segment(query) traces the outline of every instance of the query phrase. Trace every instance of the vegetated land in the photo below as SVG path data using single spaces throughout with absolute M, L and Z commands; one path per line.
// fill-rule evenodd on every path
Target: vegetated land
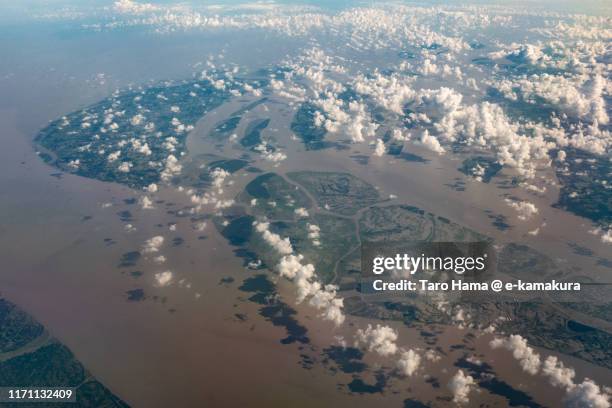
M 211 173 L 214 169 L 219 168 L 233 174 L 243 169 L 249 165 L 249 161 L 238 159 L 230 159 L 216 155 L 210 154 L 202 154 L 190 156 L 182 160 L 182 172 L 174 177 L 174 182 L 180 186 L 193 188 L 200 192 L 209 188 L 212 181 Z
M 74 356 L 70 350 L 49 335 L 41 325 L 10 302 L 4 299 L 0 299 L 0 384 L 5 387 L 76 387 L 76 403 L 53 403 L 53 406 L 64 407 L 124 407 L 128 406 L 92 376 Z M 40 404 L 17 403 L 4 405 L 17 407 L 32 406 L 40 406 Z
M 238 197 L 238 201 L 250 206 L 250 210 L 253 215 L 257 215 L 264 216 L 272 220 L 277 219 L 287 220 L 296 217 L 295 210 L 299 208 L 309 209 L 312 205 L 310 198 L 302 190 L 275 173 L 267 173 L 257 177 L 246 185 L 245 189 Z
M 337 214 L 344 215 L 354 215 L 360 209 L 377 203 L 380 200 L 378 191 L 371 185 L 349 173 L 322 172 L 306 171 L 292 172 L 286 174 L 290 179 L 298 183 L 306 189 L 317 201 L 319 206 Z
M 246 255 L 249 260 L 260 259 L 267 265 L 276 265 L 281 258 L 261 237 L 258 233 L 254 233 L 252 224 L 258 218 L 270 221 L 270 229 L 284 237 L 288 237 L 294 249 L 314 265 L 319 278 L 326 283 L 333 281 L 335 277 L 336 261 L 358 245 L 355 222 L 351 218 L 324 212 L 318 212 L 313 209 L 311 200 L 302 188 L 289 182 L 283 177 L 274 173 L 267 173 L 257 177 L 245 187 L 236 200 L 241 205 L 225 213 L 223 217 L 217 219 L 216 225 L 224 236 L 233 244 L 245 248 L 241 253 Z M 309 226 L 316 226 L 318 230 L 316 239 L 309 235 Z M 294 211 L 299 208 L 303 208 L 309 213 L 307 217 L 302 217 Z
M 496 159 L 494 158 L 479 156 L 464 159 L 459 171 L 467 175 L 474 177 L 480 177 L 480 180 L 485 183 L 489 183 L 494 176 L 502 169 L 502 165 L 498 163 Z
M 555 206 L 591 220 L 596 223 L 607 227 L 612 221 L 612 162 L 609 158 L 596 155 L 581 150 L 566 149 L 567 157 L 564 162 L 556 165 L 556 174 L 562 186 L 558 201 Z
M 313 104 L 306 102 L 301 105 L 298 109 L 291 124 L 291 129 L 302 141 L 306 147 L 307 150 L 318 150 L 330 146 L 325 141 L 326 130 L 321 126 L 316 126 L 314 122 L 314 116 L 317 109 Z
M 269 125 L 271 119 L 255 119 L 248 124 L 245 130 L 244 136 L 241 138 L 240 143 L 243 147 L 248 148 L 252 148 L 258 145 L 262 142 L 261 132 Z
M 470 320 L 484 327 L 494 321 L 500 331 L 524 335 L 532 344 L 553 350 L 557 350 L 612 369 L 612 336 L 609 325 L 604 320 L 610 321 L 610 317 L 602 318 L 610 308 L 610 303 L 599 304 L 595 303 L 513 302 L 490 302 L 486 303 L 463 303 L 459 306 L 472 316 Z M 361 240 L 393 243 L 415 241 L 480 241 L 489 239 L 474 231 L 415 207 L 398 205 L 383 207 L 372 207 L 363 213 L 360 220 Z M 347 312 L 372 318 L 399 320 L 410 326 L 419 326 L 432 323 L 452 323 L 452 314 L 441 313 L 435 305 L 409 298 L 366 302 L 352 289 L 359 286 L 354 284 L 360 277 L 360 257 L 357 251 L 342 261 L 338 270 L 341 286 L 347 288 L 345 303 Z M 558 264 L 555 260 L 525 245 L 507 244 L 497 253 L 498 271 L 518 278 L 561 279 L 570 276 L 584 280 L 589 278 L 576 276 L 576 272 Z M 503 321 L 496 321 L 499 316 L 507 316 Z
M 232 116 L 217 123 L 212 130 L 209 135 L 213 138 L 219 140 L 225 140 L 230 137 L 232 133 L 236 130 L 242 118 L 241 116 Z
M 279 175 L 270 172 L 254 179 L 239 196 L 239 205 L 216 219 L 215 224 L 227 239 L 238 248 L 236 252 L 248 261 L 262 260 L 262 265 L 273 269 L 281 257 L 253 229 L 253 222 L 259 217 L 267 217 L 272 231 L 289 238 L 297 253 L 302 254 L 306 262 L 313 263 L 322 282 L 339 284 L 347 313 L 375 319 L 403 321 L 407 326 L 424 328 L 431 323 L 452 324 L 454 307 L 460 307 L 470 314 L 472 323 L 485 327 L 495 321 L 499 330 L 523 335 L 532 344 L 554 350 L 562 350 L 566 353 L 612 369 L 612 337 L 607 330 L 594 324 L 610 305 L 558 304 L 529 302 L 517 303 L 475 303 L 449 304 L 448 312 L 442 312 L 435 303 L 406 298 L 373 300 L 365 301 L 360 293 L 361 265 L 359 241 L 384 242 L 389 244 L 416 241 L 451 242 L 469 242 L 490 241 L 488 237 L 459 224 L 416 207 L 405 205 L 380 205 L 377 191 L 372 186 L 349 174 L 304 171 L 291 173 L 287 175 L 298 187 Z M 559 278 L 568 273 L 552 259 L 525 245 L 507 244 L 498 254 L 498 269 L 510 275 L 523 278 L 534 275 Z M 319 247 L 308 236 L 308 224 L 315 224 L 320 228 Z M 307 208 L 309 216 L 301 219 L 293 211 L 299 207 Z M 319 208 L 312 207 L 308 196 L 302 188 L 317 201 Z M 499 316 L 511 317 L 501 322 Z M 251 199 L 257 199 L 256 204 L 251 206 Z M 276 207 L 269 204 L 276 201 Z
M 176 84 L 150 87 L 143 90 L 119 92 L 100 102 L 69 114 L 52 122 L 37 135 L 35 141 L 43 159 L 48 163 L 65 171 L 69 171 L 85 177 L 124 184 L 133 187 L 141 187 L 158 182 L 168 156 L 172 155 L 179 159 L 186 150 L 185 143 L 187 134 L 200 118 L 229 98 L 229 91 L 214 88 L 209 81 L 189 81 Z

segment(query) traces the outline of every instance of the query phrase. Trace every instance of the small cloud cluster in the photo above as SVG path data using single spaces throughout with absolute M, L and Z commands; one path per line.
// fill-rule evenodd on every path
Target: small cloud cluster
M 540 356 L 535 350 L 528 345 L 526 339 L 519 335 L 512 335 L 506 338 L 496 338 L 491 341 L 490 345 L 493 349 L 504 348 L 512 352 L 514 358 L 519 361 L 520 365 L 524 371 L 532 375 L 539 373 L 541 363 Z
M 307 299 L 310 305 L 322 311 L 321 317 L 325 320 L 331 321 L 336 325 L 340 325 L 344 322 L 345 318 L 343 311 L 343 299 L 337 297 L 337 287 L 333 285 L 327 285 L 323 286 L 316 278 L 314 265 L 310 264 L 304 263 L 304 257 L 300 254 L 294 254 L 294 250 L 288 237 L 283 238 L 279 235 L 271 231 L 269 222 L 255 221 L 254 224 L 255 230 L 260 233 L 262 237 L 278 254 L 282 256 L 277 266 L 280 275 L 290 279 L 297 286 L 297 301 L 301 302 Z
M 130 0 L 118 0 L 113 3 L 113 9 L 119 13 L 134 14 L 140 14 L 146 12 L 150 12 L 158 10 L 158 7 L 150 3 L 137 2 Z
M 272 162 L 277 164 L 283 161 L 287 158 L 286 154 L 276 147 L 272 146 L 268 141 L 263 141 L 252 149 L 256 151 L 260 152 L 261 156 L 264 160 Z
M 567 393 L 564 402 L 564 406 L 570 408 L 587 407 L 610 408 L 610 398 L 596 383 L 586 377 L 581 384 L 574 383 L 575 370 L 566 366 L 555 356 L 548 356 L 542 364 L 540 359 L 540 355 L 533 350 L 522 336 L 518 335 L 512 335 L 506 338 L 496 338 L 490 342 L 490 346 L 495 349 L 502 347 L 512 352 L 514 358 L 518 360 L 523 370 L 533 375 L 537 374 L 538 372 L 547 377 L 553 386 L 565 389 Z
M 154 209 L 153 203 L 151 199 L 147 196 L 142 196 L 141 198 L 140 196 L 139 202 L 141 206 L 142 209 Z
M 569 390 L 563 404 L 567 408 L 581 408 L 585 407 L 592 408 L 609 408 L 611 405 L 609 396 L 601 390 L 599 386 L 589 379 L 585 379 L 582 383 L 576 385 Z
M 575 371 L 571 368 L 565 367 L 563 363 L 555 356 L 548 356 L 542 365 L 542 373 L 550 378 L 551 385 L 564 388 L 571 388 L 574 384 L 573 379 L 575 375 Z
M 168 286 L 172 283 L 174 275 L 172 271 L 167 270 L 167 271 L 160 272 L 155 274 L 154 276 L 155 282 L 158 287 L 164 287 Z
M 421 355 L 414 350 L 410 349 L 406 351 L 402 351 L 399 358 L 397 362 L 397 367 L 401 374 L 405 376 L 412 376 L 418 369 L 421 363 Z
M 308 237 L 311 241 L 314 246 L 318 247 L 321 245 L 320 238 L 320 227 L 317 225 L 308 223 L 307 226 L 308 233 Z
M 449 388 L 453 394 L 453 401 L 457 404 L 465 404 L 469 402 L 469 395 L 471 391 L 475 386 L 475 382 L 473 377 L 464 373 L 463 370 L 458 370 L 456 374 L 452 377 L 448 385 Z
M 164 242 L 164 237 L 162 236 L 155 236 L 145 241 L 145 242 L 142 248 L 143 253 L 148 254 L 156 253 L 159 252 L 159 251 L 162 246 Z
M 309 217 L 309 213 L 307 209 L 302 207 L 298 208 L 297 207 L 294 211 L 297 217 L 304 218 L 305 218 Z
M 375 144 L 375 151 L 374 149 L 373 155 L 377 157 L 381 157 L 385 154 L 386 150 L 386 148 L 383 140 L 379 138 L 377 138 Z
M 269 245 L 275 249 L 275 251 L 282 255 L 288 255 L 293 253 L 293 248 L 290 241 L 288 237 L 283 238 L 278 234 L 274 233 L 270 231 L 270 226 L 269 222 L 263 222 L 255 221 L 253 224 L 257 232 L 261 234 L 263 238 Z
M 596 227 L 596 228 L 589 230 L 589 233 L 593 235 L 599 236 L 601 242 L 608 244 L 612 244 L 612 227 L 609 227 L 606 229 L 600 227 Z
M 421 137 L 420 143 L 426 148 L 436 153 L 441 154 L 445 153 L 445 149 L 441 145 L 438 139 L 434 136 L 430 135 L 426 129 Z
M 190 197 L 191 202 L 195 205 L 194 211 L 198 212 L 202 210 L 205 206 L 210 205 L 215 209 L 223 209 L 231 206 L 235 203 L 233 199 L 221 199 L 224 192 L 224 187 L 230 174 L 229 172 L 221 168 L 215 168 L 210 171 L 211 183 L 212 190 L 206 192 L 202 195 L 198 195 L 191 189 L 187 190 L 186 192 Z M 232 184 L 231 180 L 228 184 Z
M 377 353 L 382 356 L 389 356 L 395 354 L 398 349 L 396 342 L 398 335 L 396 331 L 390 327 L 378 324 L 374 327 L 369 324 L 365 329 L 358 329 L 355 336 L 355 345 L 359 346 L 363 345 L 368 351 Z
M 505 201 L 506 204 L 518 212 L 518 219 L 522 221 L 526 221 L 530 219 L 539 212 L 538 208 L 534 204 L 527 201 L 517 201 L 506 198 Z
M 170 154 L 165 160 L 165 166 L 163 170 L 160 175 L 161 180 L 167 182 L 171 180 L 175 176 L 181 173 L 182 169 L 182 166 L 174 155 Z

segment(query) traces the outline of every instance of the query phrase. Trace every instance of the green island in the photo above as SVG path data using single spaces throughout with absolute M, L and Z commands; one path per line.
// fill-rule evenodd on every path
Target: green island
M 464 160 L 459 170 L 467 176 L 476 177 L 480 177 L 481 181 L 488 184 L 494 176 L 502 169 L 502 165 L 498 163 L 496 159 L 488 157 L 476 156 Z
M 243 147 L 248 148 L 253 148 L 262 143 L 261 132 L 266 128 L 267 128 L 270 122 L 270 119 L 256 119 L 247 124 L 244 136 L 241 138 L 240 143 Z
M 466 227 L 417 207 L 381 202 L 374 187 L 356 177 L 341 173 L 303 171 L 284 175 L 269 173 L 255 178 L 238 196 L 237 205 L 215 219 L 215 225 L 236 249 L 237 255 L 245 257 L 245 263 L 258 261 L 259 269 L 266 267 L 272 270 L 281 258 L 254 230 L 253 221 L 265 219 L 270 222 L 270 230 L 289 239 L 296 252 L 304 256 L 305 262 L 312 263 L 320 280 L 325 283 L 333 283 L 339 286 L 346 313 L 378 320 L 396 320 L 414 328 L 420 328 L 430 343 L 435 344 L 436 334 L 428 334 L 426 328 L 433 324 L 453 325 L 453 314 L 440 311 L 437 303 L 409 297 L 376 300 L 371 298 L 365 299 L 360 292 L 361 272 L 360 242 L 383 242 L 390 245 L 413 241 L 448 242 L 491 242 L 490 238 Z M 471 316 L 473 326 L 485 327 L 496 321 L 499 331 L 522 334 L 531 344 L 553 350 L 563 350 L 568 354 L 605 367 L 612 367 L 612 336 L 609 325 L 600 324 L 610 306 L 545 302 L 477 302 L 456 304 L 450 300 L 449 311 L 458 306 Z M 525 245 L 505 244 L 497 254 L 498 269 L 516 279 L 535 275 L 559 279 L 570 275 L 572 271 L 543 254 Z M 317 246 L 308 236 L 308 224 L 316 224 L 320 230 Z M 308 209 L 308 217 L 299 217 L 292 211 L 299 203 Z M 308 197 L 319 206 L 308 206 Z M 269 208 L 269 202 L 277 202 L 276 207 Z M 250 205 L 253 198 L 257 199 L 256 205 Z M 499 316 L 510 317 L 498 322 Z
M 210 134 L 211 137 L 218 140 L 224 140 L 230 137 L 230 136 L 237 128 L 241 120 L 241 116 L 232 116 L 228 118 L 221 121 L 216 124 Z
M 211 110 L 219 106 L 230 97 L 229 89 L 217 89 L 209 80 L 198 80 L 149 87 L 142 90 L 129 90 L 115 93 L 103 101 L 71 113 L 52 122 L 37 134 L 35 143 L 42 159 L 61 170 L 104 181 L 121 183 L 134 188 L 141 188 L 160 180 L 171 156 L 178 160 L 186 153 L 186 137 L 198 120 Z M 219 125 L 222 131 L 230 127 L 231 123 Z
M 373 186 L 354 176 L 348 173 L 334 173 L 307 171 L 287 173 L 289 178 L 299 184 L 315 198 L 319 206 L 331 212 L 347 216 L 353 215 L 360 209 L 372 205 L 380 200 L 378 192 Z
M 290 183 L 284 178 L 274 173 L 267 173 L 257 177 L 252 181 L 246 185 L 243 193 L 238 196 L 238 201 L 242 203 L 250 205 L 253 215 L 264 216 L 271 219 L 294 219 L 296 208 L 302 208 L 309 209 L 312 205 L 310 198 L 300 189 Z
M 291 124 L 290 128 L 302 141 L 307 149 L 308 150 L 318 150 L 329 146 L 329 143 L 325 142 L 326 131 L 323 127 L 315 125 L 314 119 L 317 108 L 311 103 L 303 103 L 298 109 Z
M 558 201 L 555 206 L 590 220 L 605 227 L 612 223 L 612 181 L 610 176 L 612 172 L 612 162 L 609 158 L 596 155 L 582 150 L 572 149 L 566 149 L 567 158 L 563 163 L 555 166 L 557 177 L 562 185 Z

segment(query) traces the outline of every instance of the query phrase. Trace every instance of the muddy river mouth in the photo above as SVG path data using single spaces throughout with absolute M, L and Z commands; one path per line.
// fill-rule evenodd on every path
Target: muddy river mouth
M 422 379 L 392 380 L 392 389 L 399 393 L 349 394 L 344 386 L 353 379 L 349 374 L 333 373 L 318 360 L 309 370 L 302 367 L 300 344 L 282 345 L 279 341 L 287 335 L 258 314 L 258 307 L 238 287 L 251 273 L 210 223 L 203 232 L 193 230 L 188 218 L 177 217 L 174 211 L 189 205 L 186 195 L 168 187 L 156 194 L 156 210 L 144 210 L 123 200 L 139 198 L 139 193 L 123 186 L 61 173 L 46 164 L 37 156 L 32 141 L 38 130 L 57 117 L 107 97 L 117 87 L 146 82 L 149 78 L 188 78 L 192 68 L 206 52 L 219 52 L 226 43 L 195 47 L 193 38 L 187 47 L 201 51 L 201 55 L 186 57 L 177 40 L 160 41 L 158 52 L 170 55 L 162 65 L 152 60 L 149 39 L 131 39 L 122 46 L 110 33 L 101 38 L 76 41 L 74 48 L 92 50 L 107 40 L 117 48 L 96 58 L 96 66 L 85 64 L 89 54 L 77 55 L 54 36 L 41 41 L 42 56 L 32 61 L 22 56 L 10 67 L 15 76 L 0 80 L 0 95 L 19 95 L 0 104 L 0 260 L 0 293 L 42 323 L 52 335 L 69 347 L 88 370 L 124 401 L 136 407 L 198 406 L 319 406 L 322 400 L 329 406 L 400 406 L 407 397 L 424 401 L 451 395 L 446 386 L 456 367 L 452 366 L 460 351 L 425 369 L 440 381 L 438 390 Z M 310 170 L 351 173 L 377 187 L 382 197 L 397 196 L 392 202 L 413 205 L 492 237 L 501 242 L 523 242 L 556 259 L 560 259 L 595 274 L 611 274 L 591 257 L 582 257 L 569 250 L 567 242 L 577 242 L 601 257 L 610 252 L 597 237 L 588 233 L 589 221 L 552 207 L 559 192 L 553 188 L 540 197 L 515 189 L 511 193 L 535 203 L 541 212 L 530 222 L 517 222 L 515 212 L 502 202 L 504 192 L 495 184 L 466 180 L 465 192 L 449 188 L 458 176 L 467 179 L 457 169 L 461 162 L 458 158 L 440 157 L 416 146 L 410 146 L 410 152 L 426 158 L 428 163 L 371 157 L 367 165 L 359 164 L 358 156 L 371 156 L 372 149 L 365 144 L 341 150 L 308 151 L 288 133 L 291 112 L 280 108 L 265 113 L 273 120 L 266 131 L 276 138 L 289 158 L 277 166 L 258 159 L 252 165 L 283 175 L 290 171 Z M 493 366 L 499 378 L 526 392 L 543 405 L 558 406 L 561 395 L 541 378 L 528 377 L 511 357 L 489 349 L 488 336 L 476 340 L 476 353 Z M 315 355 L 336 341 L 336 335 L 350 339 L 353 331 L 370 322 L 353 316 L 340 330 L 317 318 L 317 312 L 305 305 L 295 305 L 295 290 L 288 281 L 278 280 L 278 290 L 283 300 L 296 309 L 298 321 L 306 327 Z M 240 153 L 229 144 L 218 146 L 205 137 L 214 124 L 248 100 L 227 103 L 203 117 L 188 138 L 189 155 L 212 154 L 233 158 Z M 184 239 L 183 245 L 170 246 L 163 252 L 168 260 L 163 267 L 147 262 L 132 268 L 117 268 L 121 255 L 139 249 L 144 241 L 158 234 Z M 609 385 L 611 371 L 562 354 L 562 361 L 576 369 L 576 379 L 587 377 Z M 183 279 L 191 285 L 155 288 L 153 274 L 163 269 L 175 270 L 177 281 Z M 446 349 L 464 339 L 466 332 L 442 326 L 438 345 Z M 395 324 L 401 344 L 425 347 L 419 332 Z M 486 215 L 485 211 L 508 216 L 514 228 L 500 232 Z M 225 195 L 232 198 L 252 177 L 237 175 Z M 471 396 L 473 404 L 492 401 L 502 407 L 506 401 L 485 392 Z M 128 234 L 117 212 L 130 210 L 136 230 Z M 143 288 L 146 298 L 139 302 L 128 302 L 126 292 Z M 107 83 L 96 88 L 90 84 L 99 71 L 109 72 Z M 369 367 L 391 366 L 393 361 L 368 356 Z M 536 238 L 526 234 L 545 221 L 547 225 Z M 279 43 L 279 55 L 291 49 L 292 43 Z M 235 280 L 230 284 L 219 284 L 228 276 Z M 169 232 L 168 225 L 176 223 L 176 232 Z M 88 66 L 87 77 L 77 71 Z M 276 62 L 278 55 L 265 57 Z M 544 357 L 552 352 L 539 350 Z
M 0 241 L 3 263 L 2 294 L 36 317 L 52 334 L 69 347 L 90 371 L 125 401 L 136 406 L 190 406 L 206 403 L 218 406 L 301 406 L 310 406 L 324 399 L 335 405 L 369 405 L 382 399 L 399 404 L 413 392 L 432 400 L 437 392 L 421 380 L 410 384 L 411 392 L 353 396 L 336 390 L 337 384 L 350 382 L 350 376 L 333 376 L 320 364 L 307 371 L 300 366 L 300 346 L 279 344 L 284 330 L 272 326 L 257 314 L 257 309 L 236 287 L 249 274 L 224 238 L 210 225 L 203 235 L 189 227 L 189 222 L 164 210 L 186 206 L 186 196 L 169 187 L 159 192 L 157 210 L 147 211 L 125 204 L 124 199 L 137 197 L 137 193 L 125 187 L 65 174 L 56 178 L 49 175 L 56 172 L 35 155 L 28 135 L 18 129 L 14 111 L 2 110 L 0 121 L 3 125 L 2 182 L 5 187 L 0 204 L 9 221 L 3 223 Z M 579 242 L 600 254 L 606 253 L 600 242 L 587 232 L 587 221 L 551 207 L 559 192 L 552 191 L 541 197 L 528 196 L 542 210 L 537 219 L 526 223 L 513 223 L 513 229 L 499 232 L 484 215 L 485 209 L 515 218 L 500 196 L 504 193 L 494 183 L 469 182 L 464 193 L 445 187 L 459 176 L 457 159 L 441 158 L 413 146 L 410 150 L 431 160 L 425 164 L 373 157 L 365 167 L 350 156 L 371 154 L 364 146 L 342 150 L 309 151 L 280 130 L 275 135 L 291 159 L 276 167 L 259 159 L 254 166 L 281 174 L 294 170 L 346 171 L 375 185 L 383 197 L 394 194 L 398 203 L 414 205 L 505 242 L 525 242 L 548 255 L 587 268 L 596 267 L 591 259 L 584 259 L 567 250 L 567 242 Z M 139 279 L 118 268 L 116 260 L 155 234 L 167 232 L 167 226 L 174 223 L 184 244 L 165 251 L 169 262 L 163 266 L 191 284 L 189 289 L 179 287 L 155 288 L 152 281 L 153 265 L 148 265 Z M 316 312 L 303 305 L 294 305 L 293 287 L 279 280 L 279 293 L 298 310 L 298 320 L 308 328 L 313 347 L 321 349 L 333 343 L 335 335 L 350 338 L 351 329 L 337 329 L 316 319 Z M 236 156 L 230 145 L 216 146 L 204 136 L 230 106 L 223 106 L 203 118 L 187 140 L 190 155 L 211 153 L 227 157 Z M 498 375 L 519 388 L 525 380 L 513 360 L 493 355 L 483 340 L 478 350 L 492 360 Z M 606 384 L 610 372 L 577 359 L 562 358 L 576 368 L 578 379 L 585 375 Z M 541 403 L 554 405 L 557 401 L 542 379 L 542 384 L 528 386 L 529 394 Z M 136 231 L 127 234 L 116 213 L 128 208 L 134 215 Z M 148 299 L 142 302 L 127 302 L 125 292 L 137 288 L 145 288 Z M 286 129 L 290 116 L 273 112 L 271 129 Z M 447 327 L 440 341 L 449 345 L 460 340 L 464 334 Z M 398 325 L 401 341 L 419 344 L 418 334 Z M 241 190 L 248 179 L 239 177 L 226 193 L 229 197 Z M 525 234 L 546 219 L 547 227 L 537 239 Z M 449 378 L 442 365 L 431 372 L 444 384 Z M 220 279 L 232 277 L 236 284 L 220 286 Z M 352 324 L 365 324 L 356 318 L 349 318 Z M 248 316 L 245 322 L 236 318 L 236 314 Z M 397 389 L 407 389 L 398 380 Z

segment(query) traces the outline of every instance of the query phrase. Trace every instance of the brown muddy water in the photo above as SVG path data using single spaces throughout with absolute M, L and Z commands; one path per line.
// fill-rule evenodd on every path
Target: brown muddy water
M 129 404 L 144 407 L 191 406 L 320 406 L 323 400 L 326 406 L 401 406 L 403 399 L 413 398 L 445 406 L 445 400 L 435 402 L 435 397 L 450 397 L 446 384 L 458 368 L 452 365 L 463 351 L 451 351 L 451 346 L 462 341 L 469 331 L 439 326 L 438 346 L 449 353 L 437 363 L 426 363 L 414 379 L 391 378 L 392 387 L 383 394 L 351 395 L 337 385 L 351 382 L 351 375 L 332 373 L 318 362 L 309 370 L 301 368 L 299 345 L 280 345 L 285 332 L 266 321 L 238 287 L 249 274 L 225 240 L 217 234 L 210 221 L 203 232 L 194 231 L 189 220 L 166 212 L 188 206 L 187 195 L 165 187 L 156 196 L 155 210 L 143 210 L 122 200 L 138 197 L 138 193 L 121 186 L 64 174 L 60 178 L 36 156 L 30 140 L 47 121 L 107 96 L 116 87 L 147 78 L 188 78 L 191 65 L 203 58 L 185 54 L 173 64 L 151 68 L 151 61 L 140 55 L 128 57 L 126 47 L 104 56 L 88 55 L 77 57 L 64 40 L 50 39 L 59 55 L 46 54 L 33 61 L 19 58 L 13 67 L 3 66 L 0 95 L 16 95 L 0 104 L 0 243 L 0 292 L 43 323 L 52 334 L 69 347 L 95 376 Z M 458 177 L 458 160 L 436 157 L 415 147 L 410 150 L 431 160 L 425 164 L 371 157 L 368 166 L 358 165 L 350 156 L 358 153 L 371 155 L 367 146 L 354 146 L 350 150 L 307 152 L 282 129 L 287 129 L 290 116 L 271 107 L 272 122 L 265 134 L 274 135 L 290 159 L 276 166 L 260 160 L 253 164 L 263 169 L 283 173 L 294 170 L 348 171 L 378 187 L 382 195 L 396 194 L 395 202 L 415 205 L 503 241 L 520 241 L 594 273 L 610 273 L 568 250 L 566 242 L 578 242 L 602 256 L 610 251 L 588 232 L 589 222 L 550 207 L 557 193 L 552 188 L 543 196 L 524 195 L 541 210 L 535 219 L 522 224 L 503 202 L 502 191 L 493 184 L 468 182 L 464 193 L 445 187 Z M 490 350 L 488 334 L 473 340 L 474 353 L 492 366 L 499 377 L 546 406 L 558 406 L 562 396 L 541 378 L 529 378 L 507 352 Z M 278 280 L 278 290 L 284 301 L 296 308 L 298 321 L 307 327 L 313 348 L 320 350 L 334 343 L 337 335 L 350 341 L 356 328 L 370 322 L 354 317 L 338 330 L 318 319 L 316 311 L 294 302 L 294 289 L 288 281 Z M 201 137 L 234 106 L 224 106 L 203 119 L 191 135 L 188 146 L 191 154 L 210 153 L 233 156 L 240 152 L 229 144 L 219 150 Z M 135 268 L 117 268 L 121 254 L 139 249 L 146 239 L 159 234 L 167 239 L 162 253 L 169 260 L 162 266 L 144 258 Z M 609 383 L 610 371 L 563 355 L 563 361 L 577 369 L 577 380 L 587 376 L 603 384 Z M 400 346 L 426 348 L 419 333 L 397 324 L 391 324 L 398 330 Z M 515 228 L 503 232 L 493 227 L 484 210 L 506 215 Z M 504 400 L 483 390 L 471 395 L 472 402 L 504 406 Z M 168 269 L 175 273 L 175 285 L 155 287 L 153 274 Z M 116 212 L 130 210 L 136 230 L 128 233 Z M 226 189 L 225 197 L 233 197 L 250 178 L 234 175 L 235 184 Z M 366 354 L 365 361 L 372 367 L 391 367 L 394 361 Z M 140 302 L 127 302 L 126 290 L 143 289 L 146 299 Z M 537 238 L 525 234 L 544 221 L 548 223 Z M 127 59 L 124 71 L 113 67 L 114 57 Z M 425 373 L 437 379 L 441 388 L 434 388 L 422 377 Z M 99 71 L 111 72 L 103 84 L 97 75 Z M 221 278 L 234 277 L 233 284 L 219 285 Z M 184 244 L 172 247 L 172 238 L 182 237 Z M 143 272 L 141 277 L 130 276 L 134 269 Z M 169 231 L 168 224 L 176 222 L 176 231 Z M 174 43 L 160 49 L 170 52 Z M 551 352 L 539 350 L 544 357 Z

